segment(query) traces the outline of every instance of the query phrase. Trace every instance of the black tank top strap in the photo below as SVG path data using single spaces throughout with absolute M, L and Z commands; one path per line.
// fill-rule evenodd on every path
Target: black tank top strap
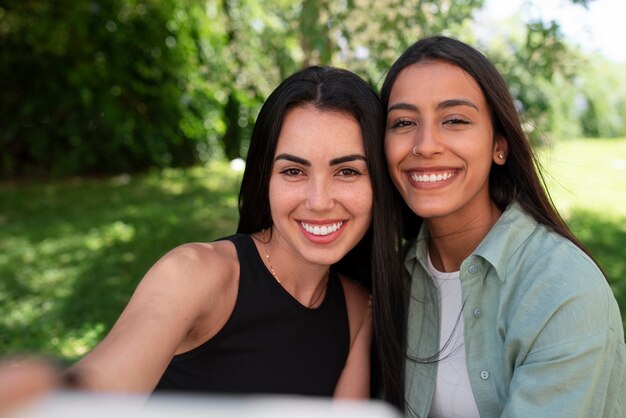
M 224 238 L 232 242 L 236 247 L 240 265 L 239 289 L 233 312 L 222 329 L 212 338 L 195 349 L 174 357 L 157 386 L 157 390 L 176 390 L 236 393 L 263 393 L 331 396 L 345 364 L 349 349 L 349 328 L 343 288 L 337 273 L 331 272 L 325 297 L 318 309 L 310 309 L 302 305 L 281 286 L 266 268 L 250 235 L 239 234 Z

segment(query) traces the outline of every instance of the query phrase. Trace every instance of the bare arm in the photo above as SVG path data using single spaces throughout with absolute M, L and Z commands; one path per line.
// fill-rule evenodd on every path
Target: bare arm
M 372 339 L 372 312 L 369 299 L 369 295 L 366 290 L 347 279 L 342 278 L 347 307 L 350 326 L 350 349 L 347 360 L 334 392 L 334 399 L 365 399 L 370 397 L 370 354 Z
M 236 296 L 236 284 L 232 285 L 238 275 L 233 273 L 233 265 L 229 255 L 229 243 L 190 244 L 174 249 L 155 264 L 141 281 L 129 303 L 106 338 L 69 370 L 78 377 L 78 386 L 84 389 L 132 392 L 148 392 L 153 390 L 174 354 L 192 348 L 198 338 L 206 337 L 206 333 L 198 336 L 193 329 L 199 321 L 216 333 L 224 322 L 220 320 L 232 310 Z

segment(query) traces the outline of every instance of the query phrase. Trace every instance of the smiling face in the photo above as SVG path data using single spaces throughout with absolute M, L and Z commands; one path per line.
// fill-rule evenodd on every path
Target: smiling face
M 494 139 L 489 107 L 479 86 L 471 76 L 458 67 L 442 61 L 423 61 L 407 67 L 398 74 L 390 93 L 385 138 L 385 150 L 392 179 L 404 199 L 413 212 L 429 221 L 436 219 L 466 223 L 468 219 L 478 220 L 493 204 L 489 196 L 488 178 L 492 162 L 504 164 L 506 156 L 506 141 Z
M 271 246 L 273 252 L 278 247 L 294 261 L 326 266 L 336 263 L 361 240 L 370 225 L 373 196 L 360 126 L 353 118 L 346 114 L 329 111 L 321 111 L 311 106 L 299 106 L 287 112 L 278 140 L 269 186 L 270 209 L 273 222 Z

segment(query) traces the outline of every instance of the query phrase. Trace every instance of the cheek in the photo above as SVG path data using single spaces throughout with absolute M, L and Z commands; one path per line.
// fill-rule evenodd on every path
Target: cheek
M 370 219 L 371 221 L 371 216 L 373 208 L 373 192 L 371 188 L 372 187 L 368 187 L 366 191 L 364 191 L 363 196 L 363 206 L 367 212 Z
M 396 187 L 400 187 L 402 176 L 399 166 L 401 162 L 405 157 L 405 152 L 396 144 L 390 144 L 389 142 L 385 142 L 385 154 L 387 162 L 388 168 L 389 173 L 392 181 Z
M 384 145 L 384 150 L 389 170 L 392 173 L 398 169 L 398 166 L 405 157 L 410 150 L 410 148 L 407 152 L 406 145 L 401 141 L 396 141 L 386 138 Z
M 361 237 L 365 233 L 371 224 L 372 219 L 373 201 L 373 193 L 371 187 L 368 188 L 356 193 L 353 197 L 354 204 L 351 211 L 353 215 L 357 216 L 360 220 L 359 225 Z
M 275 206 L 274 200 L 275 201 L 277 196 L 281 196 L 277 189 L 277 187 L 275 181 L 273 181 L 273 177 L 271 177 L 269 182 L 268 189 L 268 195 L 270 206 L 271 209 Z
M 487 172 L 486 174 L 488 177 L 490 169 L 493 163 L 497 163 L 497 154 L 495 151 L 495 142 L 486 146 L 478 152 L 475 158 L 476 161 L 482 161 L 482 169 Z
M 364 184 L 358 187 L 350 187 L 345 189 L 344 191 L 342 200 L 349 211 L 355 215 L 366 216 L 369 222 L 373 206 L 373 192 L 370 184 Z
M 274 219 L 276 213 L 282 212 L 290 206 L 290 201 L 293 200 L 293 191 L 288 190 L 286 187 L 279 182 L 270 180 L 269 187 L 269 200 L 270 210 Z
M 373 192 L 370 186 L 368 189 L 362 193 L 363 197 L 362 200 L 362 204 L 364 209 L 364 213 L 367 227 L 371 224 L 372 219 L 373 201 Z

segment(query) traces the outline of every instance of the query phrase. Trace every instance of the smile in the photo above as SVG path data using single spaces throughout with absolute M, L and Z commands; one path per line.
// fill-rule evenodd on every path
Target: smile
M 312 225 L 307 223 L 301 222 L 302 227 L 309 233 L 318 236 L 323 236 L 328 235 L 340 229 L 344 222 L 339 222 L 327 225 Z
M 445 171 L 447 172 L 425 174 L 411 173 L 411 180 L 417 183 L 431 183 L 444 181 L 449 179 L 453 177 L 456 173 L 455 171 Z

